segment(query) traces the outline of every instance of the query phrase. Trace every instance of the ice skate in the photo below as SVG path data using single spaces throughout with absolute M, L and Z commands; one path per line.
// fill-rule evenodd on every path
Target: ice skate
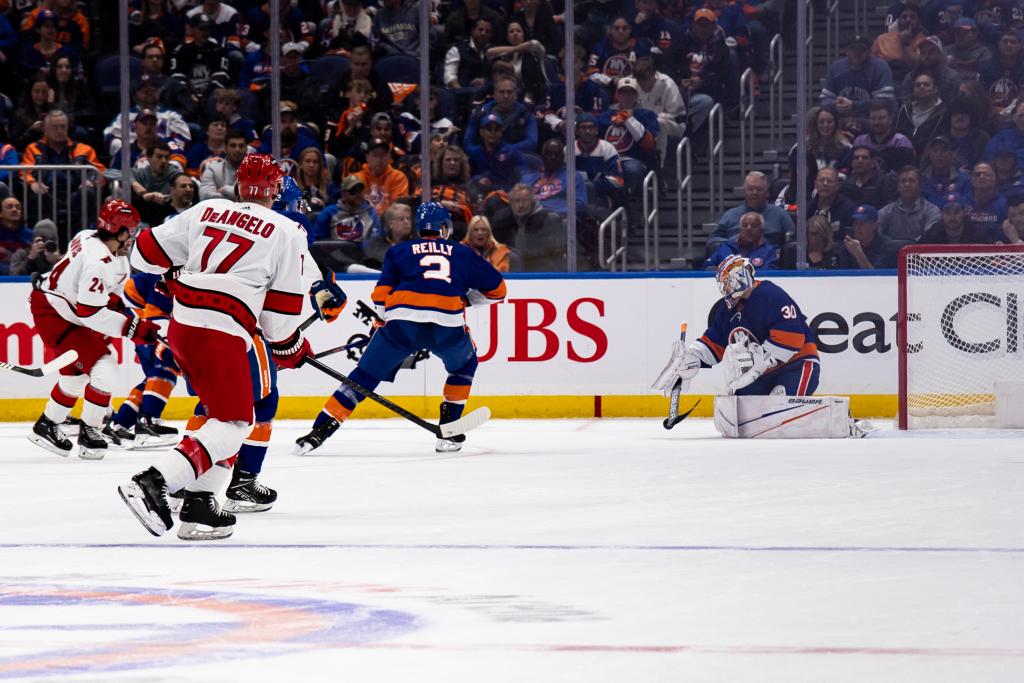
M 166 484 L 164 478 L 156 468 L 152 467 L 134 476 L 128 483 L 117 488 L 122 499 L 143 526 L 154 536 L 160 536 L 173 526 L 173 519 L 166 497 Z
M 79 446 L 78 457 L 89 460 L 98 460 L 103 459 L 107 451 L 109 443 L 99 430 L 89 425 L 83 425 L 80 430 L 77 440 Z
M 179 517 L 181 523 L 177 533 L 178 537 L 184 540 L 213 540 L 231 537 L 236 519 L 234 515 L 221 511 L 212 492 L 196 492 L 184 491 L 184 502 Z
M 151 416 L 139 416 L 133 431 L 136 439 L 135 449 L 147 449 L 171 447 L 179 442 L 178 429 L 157 424 Z
M 74 417 L 69 415 L 59 426 L 63 434 L 67 437 L 76 437 L 81 427 L 84 423 L 80 418 Z
M 461 450 L 462 444 L 466 439 L 464 433 L 447 438 L 438 438 L 435 444 L 435 452 L 442 453 L 446 453 L 457 452 Z M 440 415 L 439 424 L 444 424 L 455 421 L 451 414 L 451 404 L 447 402 L 442 402 L 440 406 Z
M 869 433 L 878 430 L 870 421 L 864 420 L 857 420 L 851 419 L 850 424 L 851 438 L 863 438 Z
M 68 457 L 73 447 L 72 443 L 63 435 L 59 425 L 55 423 L 44 415 L 41 415 L 34 425 L 28 439 L 33 443 L 51 452 L 64 457 Z
M 241 470 L 236 467 L 233 472 L 231 481 L 226 492 L 227 500 L 223 508 L 226 512 L 243 513 L 256 512 L 269 510 L 277 498 L 277 492 L 263 485 L 257 481 L 257 475 Z
M 333 419 L 318 426 L 314 426 L 311 432 L 297 439 L 295 453 L 297 455 L 306 455 L 320 446 L 340 427 L 340 423 Z
M 174 513 L 179 513 L 182 507 L 184 499 L 184 489 L 167 493 L 167 497 L 170 510 Z
M 101 432 L 102 436 L 108 440 L 111 445 L 126 448 L 131 448 L 135 440 L 135 436 L 129 431 L 111 420 L 106 423 Z

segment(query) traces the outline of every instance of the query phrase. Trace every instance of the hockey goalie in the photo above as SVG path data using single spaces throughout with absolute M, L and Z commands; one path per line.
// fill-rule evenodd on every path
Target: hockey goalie
M 841 438 L 863 436 L 863 431 L 849 416 L 848 397 L 812 397 L 819 383 L 820 366 L 815 337 L 798 305 L 782 288 L 772 282 L 756 279 L 753 265 L 743 256 L 730 256 L 719 265 L 715 279 L 721 295 L 710 311 L 708 328 L 698 340 L 687 345 L 682 341 L 675 341 L 670 360 L 653 384 L 653 388 L 669 394 L 678 381 L 684 393 L 698 370 L 723 363 L 726 376 L 726 395 L 715 397 L 715 426 L 723 436 L 735 438 Z

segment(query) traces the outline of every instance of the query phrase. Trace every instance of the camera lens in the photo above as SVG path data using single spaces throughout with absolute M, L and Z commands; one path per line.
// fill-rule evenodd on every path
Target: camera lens
M 58 246 L 56 242 L 52 240 L 48 240 L 44 242 L 44 247 L 47 252 L 53 253 L 57 252 Z

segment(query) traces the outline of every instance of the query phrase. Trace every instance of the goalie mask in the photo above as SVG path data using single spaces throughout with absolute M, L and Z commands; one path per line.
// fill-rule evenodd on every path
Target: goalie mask
M 720 293 L 730 307 L 734 305 L 736 300 L 742 296 L 753 287 L 755 274 L 754 267 L 747 258 L 733 254 L 719 264 L 716 274 L 716 280 Z

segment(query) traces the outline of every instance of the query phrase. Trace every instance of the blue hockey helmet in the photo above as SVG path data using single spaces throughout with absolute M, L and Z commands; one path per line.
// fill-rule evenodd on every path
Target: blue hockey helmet
M 290 211 L 306 213 L 308 208 L 305 204 L 303 192 L 292 176 L 285 175 L 282 180 L 279 193 L 273 206 L 274 210 L 279 210 L 286 209 Z
M 443 239 L 447 239 L 453 231 L 453 223 L 449 211 L 439 203 L 431 201 L 421 204 L 416 211 L 416 230 L 419 236 L 431 236 L 438 235 Z
M 719 264 L 716 274 L 716 280 L 720 293 L 730 307 L 734 304 L 734 300 L 739 298 L 754 287 L 755 270 L 749 259 L 738 255 L 730 255 Z

